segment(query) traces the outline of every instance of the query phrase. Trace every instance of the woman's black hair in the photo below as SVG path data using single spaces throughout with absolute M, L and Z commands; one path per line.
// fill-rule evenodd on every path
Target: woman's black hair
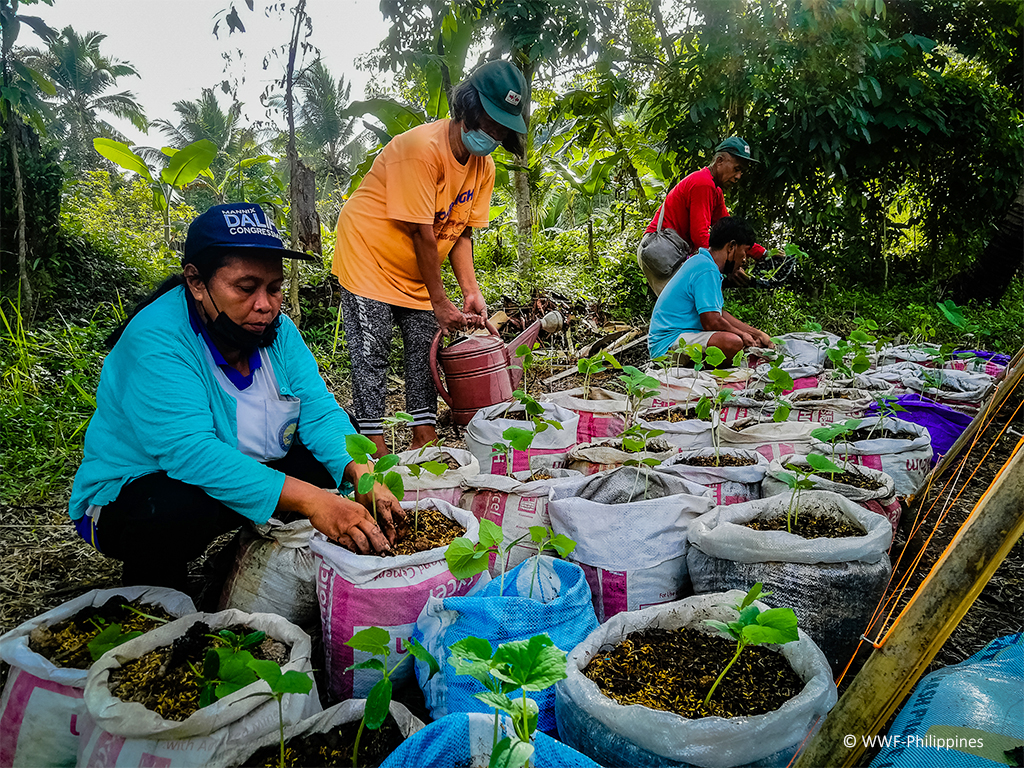
M 105 340 L 105 344 L 110 350 L 114 347 L 133 318 L 143 309 L 165 294 L 186 282 L 183 271 L 169 276 L 162 282 L 149 294 L 138 302 L 130 314 Z M 201 254 L 204 258 L 198 261 L 194 260 L 190 262 L 183 261 L 182 270 L 187 263 L 194 263 L 200 278 L 204 284 L 208 284 L 213 275 L 227 262 L 228 252 L 219 250 L 206 252 Z
M 462 122 L 467 130 L 475 130 L 481 127 L 481 117 L 486 114 L 475 86 L 468 82 L 463 82 L 455 88 L 451 98 L 450 111 L 453 119 Z M 522 135 L 510 128 L 502 145 L 507 151 L 516 156 L 521 156 L 524 147 Z

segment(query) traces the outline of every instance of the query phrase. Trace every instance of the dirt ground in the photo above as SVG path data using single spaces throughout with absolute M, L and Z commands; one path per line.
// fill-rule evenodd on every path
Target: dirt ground
M 46 506 L 0 506 L 0 633 L 89 590 L 120 585 L 120 564 L 95 552 L 80 540 L 67 518 L 66 497 Z M 921 521 L 898 568 L 901 572 L 932 529 L 934 533 L 902 599 L 904 604 L 936 561 L 1024 434 L 1024 409 L 1020 409 L 1024 387 L 1022 383 L 1001 409 L 968 458 L 968 475 L 990 444 L 993 448 L 969 481 L 955 484 L 964 491 L 950 504 L 948 489 L 938 484 L 905 515 L 905 531 L 910 532 L 910 521 Z M 936 658 L 930 669 L 963 661 L 997 636 L 1024 631 L 1024 543 L 1019 540 Z M 577 374 L 545 386 L 542 380 L 575 364 L 575 350 L 604 334 L 578 328 L 574 338 L 561 332 L 548 341 L 549 355 L 543 356 L 530 376 L 529 390 L 535 394 L 580 386 Z M 210 589 L 212 573 L 221 569 L 230 534 L 213 543 L 204 558 L 192 565 L 190 591 L 200 606 L 211 610 L 216 602 L 216 589 Z M 463 431 L 452 425 L 445 406 L 439 408 L 439 435 L 443 445 L 464 447 Z M 325 377 L 341 403 L 350 403 L 351 382 L 346 372 L 325 371 Z M 398 372 L 389 379 L 387 401 L 390 412 L 404 409 L 403 387 Z M 646 347 L 642 344 L 620 355 L 622 363 L 640 365 L 646 360 Z M 606 374 L 593 381 L 598 386 L 616 389 L 615 376 Z M 870 649 L 865 648 L 843 682 L 847 684 Z M 422 716 L 422 698 L 413 697 L 406 702 Z M 409 431 L 398 430 L 398 448 L 408 445 Z M 0 663 L 0 686 L 6 681 L 7 665 Z M 323 652 L 314 636 L 314 652 Z M 313 667 L 323 670 L 322 658 Z M 318 689 L 327 691 L 322 680 Z

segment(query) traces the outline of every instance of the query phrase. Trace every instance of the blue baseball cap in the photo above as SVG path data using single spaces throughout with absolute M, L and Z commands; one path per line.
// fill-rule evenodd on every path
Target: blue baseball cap
M 319 256 L 285 248 L 282 237 L 261 206 L 254 203 L 230 203 L 211 207 L 191 221 L 185 243 L 182 264 L 198 263 L 215 254 L 230 251 L 239 252 L 239 255 L 275 255 L 285 258 L 313 261 L 320 260 Z

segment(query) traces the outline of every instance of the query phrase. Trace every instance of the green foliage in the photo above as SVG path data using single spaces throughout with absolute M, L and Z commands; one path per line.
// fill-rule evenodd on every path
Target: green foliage
M 657 379 L 646 374 L 633 366 L 623 366 L 622 373 L 618 378 L 625 391 L 627 399 L 627 410 L 625 425 L 627 429 L 635 424 L 644 401 L 658 393 L 660 385 Z
M 373 517 L 377 520 L 377 508 L 376 488 L 379 483 L 388 488 L 400 502 L 404 497 L 404 481 L 400 473 L 389 471 L 399 464 L 400 458 L 394 454 L 388 454 L 372 463 L 371 456 L 377 449 L 373 441 L 363 435 L 354 433 L 347 435 L 345 441 L 346 451 L 355 463 L 370 466 L 369 470 L 359 477 L 356 489 L 359 494 L 371 494 Z
M 737 648 L 736 653 L 720 674 L 708 692 L 702 706 L 706 709 L 714 692 L 745 647 L 749 645 L 770 644 L 783 644 L 798 640 L 797 618 L 792 608 L 776 608 L 762 611 L 753 602 L 772 593 L 762 591 L 763 583 L 757 582 L 748 592 L 739 604 L 729 606 L 737 612 L 739 618 L 729 623 L 706 619 L 704 623 L 714 629 L 722 636 L 736 640 Z
M 99 633 L 87 644 L 87 648 L 93 661 L 97 660 L 107 651 L 144 634 L 140 631 L 122 632 L 121 624 L 113 623 L 102 627 Z M 92 620 L 95 625 L 96 620 Z
M 279 764 L 280 768 L 285 768 L 285 751 L 283 705 L 283 698 L 285 694 L 308 694 L 312 689 L 313 679 L 307 674 L 294 670 L 283 672 L 279 664 L 270 660 L 252 660 L 249 665 L 259 678 L 266 682 L 270 688 L 270 696 L 277 701 L 279 714 L 279 741 L 280 747 Z
M 799 498 L 802 491 L 813 489 L 814 483 L 809 478 L 813 474 L 829 473 L 831 477 L 837 472 L 843 472 L 842 468 L 837 465 L 829 458 L 816 454 L 810 454 L 805 457 L 809 466 L 806 470 L 794 464 L 786 465 L 790 472 L 778 472 L 777 477 L 785 483 L 792 491 L 789 505 L 787 509 L 787 531 L 792 533 L 792 525 L 798 521 Z

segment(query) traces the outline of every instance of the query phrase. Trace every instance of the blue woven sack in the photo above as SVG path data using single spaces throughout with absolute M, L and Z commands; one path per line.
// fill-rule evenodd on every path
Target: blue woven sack
M 493 738 L 493 716 L 463 713 L 446 716 L 420 730 L 405 741 L 381 764 L 380 768 L 408 768 L 412 766 L 429 766 L 433 768 L 463 768 L 467 766 L 488 765 Z M 568 746 L 538 731 L 534 736 L 534 752 L 530 763 L 540 768 L 599 768 L 598 764 Z M 505 717 L 499 739 L 508 727 L 508 721 Z
M 457 675 L 453 666 L 448 663 L 450 646 L 468 636 L 486 639 L 494 649 L 505 642 L 526 639 L 545 632 L 557 647 L 568 653 L 598 625 L 592 602 L 591 592 L 581 568 L 573 563 L 541 555 L 536 580 L 530 593 L 537 557 L 529 558 L 506 574 L 504 592 L 500 592 L 500 579 L 494 579 L 473 595 L 444 598 L 430 597 L 417 622 L 414 635 L 437 659 L 441 667 L 440 672 L 427 682 L 427 667 L 417 661 L 416 674 L 433 718 L 438 719 L 452 712 L 494 712 L 473 696 L 484 691 L 482 684 L 468 675 Z M 539 706 L 539 730 L 554 731 L 554 687 L 543 691 L 526 693 Z
M 1024 700 L 1021 695 L 1024 685 L 1024 633 L 996 638 L 979 652 L 962 662 L 931 672 L 917 686 L 885 737 L 875 737 L 875 743 L 884 745 L 871 764 L 871 768 L 930 768 L 940 765 L 949 768 L 986 768 L 1000 764 L 1014 765 L 1024 747 Z

